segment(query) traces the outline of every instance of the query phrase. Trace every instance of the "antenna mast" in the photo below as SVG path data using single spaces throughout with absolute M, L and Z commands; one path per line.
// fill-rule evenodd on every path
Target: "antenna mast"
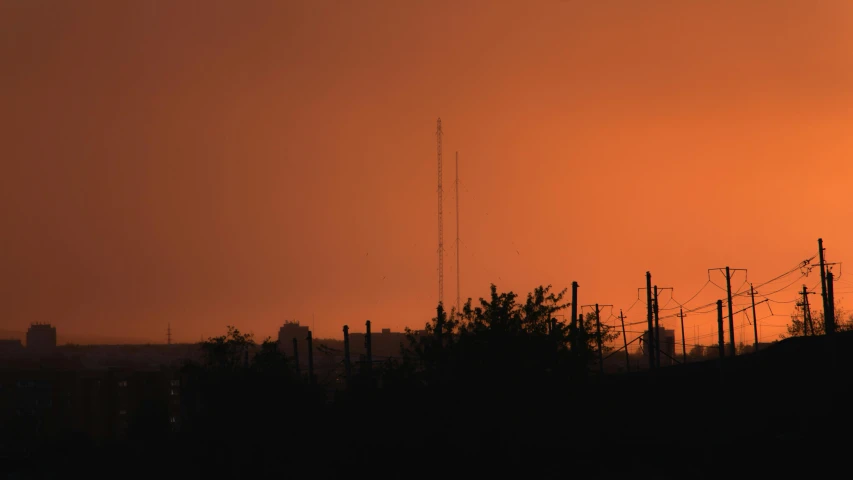
M 455 186 L 456 200 L 456 230 L 457 234 L 456 239 L 456 259 L 457 267 L 456 265 L 457 275 L 457 297 L 456 301 L 457 305 L 457 315 L 459 315 L 461 311 L 460 307 L 461 303 L 460 270 L 459 271 L 460 257 L 459 214 L 459 187 L 458 164 L 458 152 L 456 152 L 455 160 L 456 174 Z
M 437 153 L 438 175 L 438 186 L 437 190 L 438 206 L 438 268 L 439 290 L 439 304 L 443 303 L 443 207 L 443 203 L 442 198 L 443 194 L 442 183 L 442 135 L 441 118 L 437 119 Z

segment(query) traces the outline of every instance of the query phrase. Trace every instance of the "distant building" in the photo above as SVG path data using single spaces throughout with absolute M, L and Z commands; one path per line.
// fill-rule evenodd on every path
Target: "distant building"
M 28 351 L 35 353 L 48 353 L 53 352 L 57 344 L 56 335 L 56 328 L 48 324 L 41 324 L 37 323 L 31 325 L 26 334 L 26 346 Z
M 661 352 L 660 357 L 660 365 L 674 365 L 676 362 L 672 360 L 676 358 L 675 347 L 675 330 L 668 330 L 662 327 L 658 327 L 658 336 L 660 343 L 659 347 Z M 643 347 L 646 349 L 654 345 L 650 335 L 651 331 L 644 331 L 643 340 Z M 648 352 L 648 350 L 643 351 Z
M 186 408 L 181 401 L 182 383 L 180 373 L 173 369 L 96 369 L 21 367 L 11 367 L 4 362 L 0 367 L 0 423 L 3 427 L 1 436 L 23 440 L 54 438 L 61 432 L 75 431 L 87 434 L 96 440 L 126 438 L 130 427 L 153 421 L 167 422 L 171 430 L 179 430 Z M 168 416 L 157 417 L 150 414 L 159 411 L 168 412 Z
M 309 327 L 300 325 L 298 321 L 286 321 L 284 325 L 279 329 L 278 340 L 280 350 L 292 356 L 293 350 L 293 339 L 296 338 L 300 357 L 307 354 L 307 337 L 310 331 Z
M 21 354 L 24 350 L 21 340 L 17 339 L 0 339 L 0 356 L 15 356 Z

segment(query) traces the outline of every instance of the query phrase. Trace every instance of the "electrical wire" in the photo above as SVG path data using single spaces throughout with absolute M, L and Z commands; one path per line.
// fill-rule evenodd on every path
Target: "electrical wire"
M 687 304 L 698 296 L 705 288 L 710 282 L 710 278 L 695 294 L 686 301 L 682 303 L 681 303 L 676 300 L 675 300 L 678 304 L 680 309 L 681 308 L 682 308 Z
M 628 309 L 624 311 L 624 313 L 628 313 L 640 300 L 639 295 L 638 297 L 635 301 Z

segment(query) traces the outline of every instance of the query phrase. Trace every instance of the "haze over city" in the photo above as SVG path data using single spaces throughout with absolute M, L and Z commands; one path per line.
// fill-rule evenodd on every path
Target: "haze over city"
M 852 172 L 849 112 L 853 103 L 853 5 L 845 1 L 723 2 L 445 2 L 426 2 L 82 2 L 0 1 L 0 110 L 0 159 L 0 226 L 2 230 L 0 304 L 4 330 L 24 331 L 31 322 L 52 322 L 60 332 L 164 341 L 168 323 L 177 342 L 219 334 L 228 323 L 267 337 L 289 318 L 314 326 L 316 336 L 340 338 L 342 324 L 419 328 L 433 316 L 437 297 L 436 176 L 436 119 L 442 118 L 444 134 L 445 304 L 456 304 L 454 153 L 459 152 L 462 298 L 487 296 L 490 282 L 523 295 L 542 283 L 559 290 L 579 281 L 581 301 L 631 308 L 648 271 L 682 303 L 708 282 L 708 267 L 747 268 L 751 283 L 767 281 L 815 254 L 817 237 L 825 238 L 829 262 L 843 261 L 853 240 L 847 184 Z M 791 312 L 780 307 L 762 325 L 762 337 L 778 339 Z M 685 320 L 688 330 L 708 334 L 716 321 L 713 314 Z M 726 294 L 710 285 L 691 305 L 712 302 Z M 796 290 L 817 280 L 813 274 L 774 300 L 796 300 Z M 628 320 L 644 320 L 641 308 Z

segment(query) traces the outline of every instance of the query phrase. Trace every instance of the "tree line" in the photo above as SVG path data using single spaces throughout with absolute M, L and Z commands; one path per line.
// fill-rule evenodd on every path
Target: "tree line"
M 399 356 L 371 363 L 354 359 L 351 375 L 332 379 L 332 385 L 306 375 L 306 369 L 269 337 L 261 340 L 230 325 L 224 334 L 200 342 L 201 357 L 180 366 L 180 415 L 178 428 L 172 428 L 164 404 L 142 409 L 131 421 L 130 435 L 104 457 L 117 464 L 131 464 L 143 456 L 183 467 L 190 477 L 244 476 L 250 471 L 281 475 L 312 468 L 339 475 L 353 474 L 353 466 L 410 471 L 414 461 L 422 472 L 436 467 L 440 473 L 443 459 L 461 456 L 478 469 L 488 467 L 497 472 L 522 458 L 542 458 L 544 452 L 584 452 L 574 457 L 571 468 L 578 469 L 610 457 L 594 448 L 609 430 L 620 424 L 614 416 L 624 392 L 632 392 L 629 403 L 648 402 L 649 408 L 660 408 L 659 398 L 672 398 L 677 386 L 668 391 L 640 379 L 612 391 L 604 388 L 606 377 L 596 374 L 599 358 L 613 352 L 611 345 L 622 333 L 598 321 L 593 311 L 575 321 L 567 314 L 566 290 L 554 291 L 551 286 L 539 286 L 525 296 L 491 286 L 489 295 L 475 302 L 469 298 L 458 312 L 440 305 L 421 331 L 408 330 Z M 693 346 L 689 359 L 711 359 L 717 349 Z M 434 457 L 413 461 L 412 452 Z M 640 353 L 632 352 L 630 361 L 641 360 Z M 328 350 L 318 343 L 313 346 L 317 352 Z

